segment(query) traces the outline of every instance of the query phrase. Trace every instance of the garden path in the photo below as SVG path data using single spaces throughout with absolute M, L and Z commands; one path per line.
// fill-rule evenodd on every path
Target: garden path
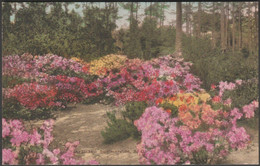
M 70 141 L 70 142 L 79 140 L 80 144 L 76 150 L 76 154 L 82 157 L 83 159 L 88 160 L 94 159 L 103 165 L 110 164 L 117 164 L 124 165 L 139 164 L 138 160 L 138 156 L 136 151 L 136 147 L 137 141 L 130 138 L 126 140 L 122 141 L 109 145 L 103 144 L 103 138 L 100 132 L 106 128 L 107 124 L 106 122 L 108 119 L 105 112 L 115 110 L 119 111 L 120 108 L 115 107 L 110 105 L 94 104 L 90 105 L 78 104 L 74 106 L 71 106 L 64 111 L 59 111 L 56 118 L 53 132 L 54 136 L 54 140 L 51 146 L 58 147 L 56 146 L 62 147 L 66 142 Z M 229 155 L 227 159 L 221 162 L 221 164 L 259 164 L 259 155 L 258 140 L 259 134 L 257 130 L 249 129 L 249 133 L 252 135 L 253 139 L 252 143 L 249 148 L 233 152 Z M 42 124 L 42 121 L 37 121 L 37 124 Z

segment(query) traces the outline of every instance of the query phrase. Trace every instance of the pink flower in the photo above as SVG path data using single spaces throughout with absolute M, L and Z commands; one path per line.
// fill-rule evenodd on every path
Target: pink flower
M 229 98 L 223 102 L 225 103 L 223 104 L 230 106 L 232 102 L 232 100 L 233 99 Z
M 37 145 L 41 143 L 41 136 L 37 131 L 35 128 L 33 131 L 33 134 L 30 135 L 30 144 L 34 145 L 37 144 Z
M 39 165 L 43 165 L 45 161 L 44 159 L 44 155 L 40 153 L 37 154 L 38 157 L 36 161 L 36 164 Z
M 242 80 L 241 79 L 234 81 L 239 85 L 243 84 L 242 83 Z
M 60 149 L 54 149 L 53 152 L 53 154 L 57 156 L 60 152 Z
M 254 105 L 250 104 L 251 105 L 247 105 L 243 106 L 243 112 L 245 113 L 245 117 L 247 118 L 251 118 L 254 117 Z
M 15 162 L 17 156 L 16 155 L 11 149 L 2 149 L 2 164 L 8 164 L 13 165 L 11 164 L 16 164 L 16 160 Z

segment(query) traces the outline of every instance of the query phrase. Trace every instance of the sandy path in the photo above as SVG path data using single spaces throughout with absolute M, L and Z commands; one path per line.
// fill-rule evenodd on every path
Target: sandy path
M 79 104 L 75 107 L 68 111 L 63 112 L 59 114 L 55 122 L 54 132 L 53 132 L 55 140 L 54 139 L 54 144 L 64 145 L 68 141 L 74 141 L 79 140 L 80 144 L 77 148 L 77 153 L 84 159 L 88 160 L 93 159 L 97 160 L 101 164 L 139 164 L 138 160 L 138 156 L 136 150 L 136 141 L 131 138 L 111 145 L 107 145 L 103 144 L 103 138 L 100 132 L 105 129 L 107 125 L 106 121 L 109 119 L 105 116 L 107 111 L 118 110 L 118 108 L 99 104 L 97 105 L 85 105 Z
M 97 160 L 100 164 L 104 165 L 109 164 L 117 164 L 124 165 L 139 164 L 138 160 L 138 156 L 136 152 L 136 146 L 137 142 L 131 138 L 126 140 L 122 141 L 109 145 L 103 144 L 103 138 L 100 132 L 104 129 L 107 125 L 106 121 L 108 120 L 106 116 L 106 111 L 118 110 L 118 108 L 110 106 L 98 104 L 88 105 L 78 104 L 75 106 L 71 107 L 67 110 L 58 113 L 56 118 L 55 123 L 53 134 L 54 134 L 54 140 L 51 146 L 58 147 L 56 146 L 62 147 L 66 142 L 70 141 L 70 142 L 79 140 L 80 144 L 76 150 L 76 154 L 87 160 L 93 159 Z M 253 140 L 251 144 L 248 149 L 239 150 L 231 153 L 226 160 L 222 161 L 221 164 L 259 164 L 258 131 L 253 130 L 249 130 L 249 133 L 253 136 Z M 43 122 L 37 121 L 40 125 Z

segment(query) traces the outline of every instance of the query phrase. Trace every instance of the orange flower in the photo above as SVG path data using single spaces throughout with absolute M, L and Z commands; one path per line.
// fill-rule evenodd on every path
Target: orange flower
M 160 104 L 164 101 L 163 100 L 162 98 L 158 98 L 156 101 L 156 105 Z
M 194 101 L 194 97 L 193 96 L 189 96 L 188 99 L 186 99 L 187 104 L 192 103 L 190 102 Z
M 170 101 L 174 101 L 178 98 L 175 96 L 171 97 L 169 99 Z
M 186 112 L 187 110 L 187 106 L 184 104 L 180 106 L 179 109 L 180 112 Z
M 171 112 L 171 109 L 166 109 L 166 112 L 170 114 L 171 114 L 172 110 Z

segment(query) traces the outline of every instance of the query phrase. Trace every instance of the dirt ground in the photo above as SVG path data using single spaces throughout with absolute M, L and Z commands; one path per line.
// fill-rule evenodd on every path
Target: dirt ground
M 136 147 L 137 141 L 130 138 L 126 140 L 122 141 L 109 145 L 103 144 L 103 138 L 100 132 L 105 129 L 107 125 L 106 121 L 108 120 L 105 112 L 115 110 L 119 111 L 120 108 L 115 107 L 106 105 L 99 104 L 87 105 L 82 104 L 78 104 L 75 106 L 70 106 L 70 108 L 64 111 L 58 113 L 55 122 L 53 134 L 54 136 L 54 140 L 51 146 L 58 147 L 56 146 L 62 147 L 66 142 L 70 141 L 70 142 L 79 140 L 80 144 L 76 150 L 76 154 L 86 160 L 90 160 L 93 159 L 104 165 L 118 164 L 123 165 L 135 165 L 139 164 L 138 160 L 138 156 L 136 151 Z M 252 144 L 246 149 L 241 150 L 233 152 L 229 155 L 227 159 L 221 162 L 221 164 L 259 164 L 259 148 L 258 144 L 259 132 L 256 130 L 249 129 L 249 133 L 253 139 Z M 37 124 L 41 124 L 43 121 L 37 121 Z

